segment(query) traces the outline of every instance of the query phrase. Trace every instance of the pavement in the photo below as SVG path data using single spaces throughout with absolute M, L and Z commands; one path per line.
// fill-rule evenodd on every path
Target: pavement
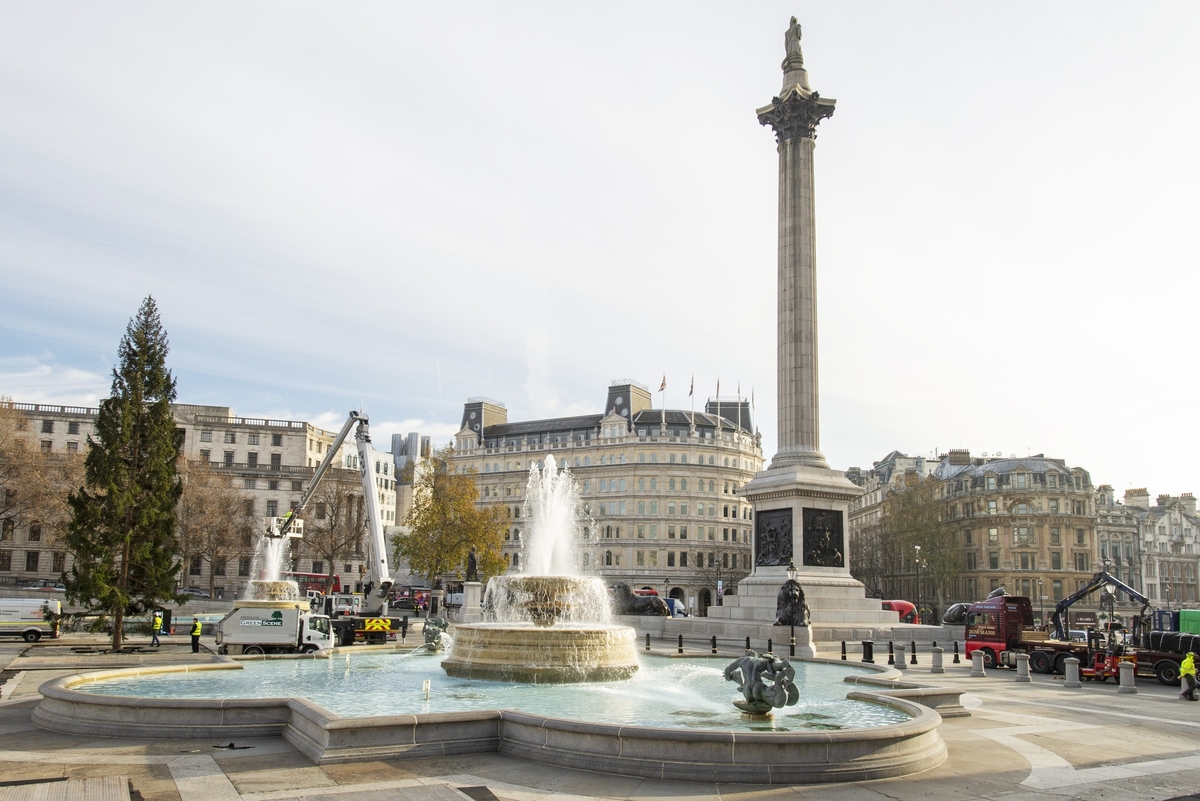
M 1190 796 L 1200 790 L 1200 704 L 1180 700 L 1177 689 L 1139 678 L 1136 694 L 1118 694 L 1116 683 L 1086 683 L 1079 689 L 1066 689 L 1061 678 L 1034 674 L 1030 683 L 1016 683 L 1014 669 L 997 669 L 972 679 L 969 663 L 954 665 L 947 654 L 945 675 L 931 675 L 926 653 L 908 671 L 907 680 L 961 688 L 971 716 L 945 720 L 940 730 L 950 753 L 943 765 L 912 776 L 867 782 L 781 786 L 665 781 L 586 772 L 531 763 L 497 754 L 315 766 L 279 737 L 229 742 L 100 738 L 43 731 L 29 722 L 42 682 L 60 675 L 118 665 L 212 661 L 212 638 L 204 638 L 202 654 L 192 655 L 186 637 L 165 638 L 163 647 L 116 655 L 97 653 L 100 639 L 70 635 L 36 644 L 0 642 L 0 700 L 0 799 L 131 799 L 143 801 L 271 801 L 302 798 L 311 801 L 501 799 L 505 801 L 596 801 L 681 799 L 855 801 L 934 801 L 1055 799 L 1156 801 Z M 708 643 L 696 642 L 685 645 L 704 652 Z

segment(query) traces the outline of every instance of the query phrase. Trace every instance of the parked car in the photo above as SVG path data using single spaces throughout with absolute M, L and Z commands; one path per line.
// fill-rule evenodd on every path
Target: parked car
M 49 579 L 42 579 L 36 581 L 32 584 L 23 588 L 24 590 L 28 590 L 50 592 L 65 592 L 65 586 L 63 582 Z
M 182 596 L 191 596 L 198 599 L 209 599 L 211 598 L 210 594 L 197 588 L 187 588 L 183 588 L 177 592 Z

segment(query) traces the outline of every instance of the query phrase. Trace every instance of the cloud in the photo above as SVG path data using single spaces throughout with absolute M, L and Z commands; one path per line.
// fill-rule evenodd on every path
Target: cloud
M 15 402 L 96 407 L 101 399 L 108 397 L 111 380 L 106 376 L 68 365 L 63 365 L 46 356 L 24 356 L 18 357 L 0 358 L 0 396 L 10 396 Z

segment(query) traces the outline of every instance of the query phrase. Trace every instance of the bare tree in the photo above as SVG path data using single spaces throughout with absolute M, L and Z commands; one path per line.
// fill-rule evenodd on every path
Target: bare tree
M 208 590 L 213 595 L 218 572 L 223 572 L 228 561 L 244 552 L 254 529 L 254 520 L 248 512 L 246 502 L 249 496 L 235 488 L 230 478 L 212 469 L 205 462 L 189 463 L 181 468 L 184 490 L 176 510 L 178 520 L 177 529 L 185 570 L 189 570 L 193 560 L 198 558 L 210 564 Z
M 713 603 L 716 604 L 718 599 L 718 582 L 724 595 L 736 594 L 729 592 L 731 588 L 751 573 L 748 562 L 751 557 L 749 552 L 732 553 L 710 548 L 706 550 L 702 541 L 698 546 L 699 550 L 689 555 L 696 561 L 692 567 L 696 574 L 701 585 L 711 588 L 713 592 Z M 725 563 L 728 557 L 729 563 Z
M 360 477 L 356 470 L 331 469 L 325 476 L 307 507 L 302 551 L 318 557 L 322 562 L 329 577 L 326 584 L 326 594 L 331 591 L 336 564 L 343 561 L 352 554 L 362 554 L 367 526 L 367 516 Z M 353 581 L 349 576 L 343 579 Z
M 885 591 L 892 591 L 895 597 L 903 597 L 904 588 L 912 588 L 924 603 L 936 600 L 938 608 L 944 608 L 946 586 L 960 571 L 960 552 L 956 545 L 954 530 L 945 515 L 945 504 L 937 495 L 940 481 L 910 473 L 904 476 L 903 485 L 889 492 L 884 502 L 879 548 Z

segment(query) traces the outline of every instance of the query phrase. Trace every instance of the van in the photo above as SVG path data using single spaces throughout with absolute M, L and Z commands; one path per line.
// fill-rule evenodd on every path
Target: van
M 682 601 L 674 598 L 666 598 L 664 600 L 667 605 L 672 617 L 685 617 L 690 616 Z
M 61 601 L 57 599 L 37 598 L 0 598 L 0 636 L 18 636 L 30 643 L 36 642 L 43 636 L 57 638 L 59 633 L 57 616 L 52 622 L 46 621 L 45 616 L 47 609 L 56 616 L 61 615 Z

